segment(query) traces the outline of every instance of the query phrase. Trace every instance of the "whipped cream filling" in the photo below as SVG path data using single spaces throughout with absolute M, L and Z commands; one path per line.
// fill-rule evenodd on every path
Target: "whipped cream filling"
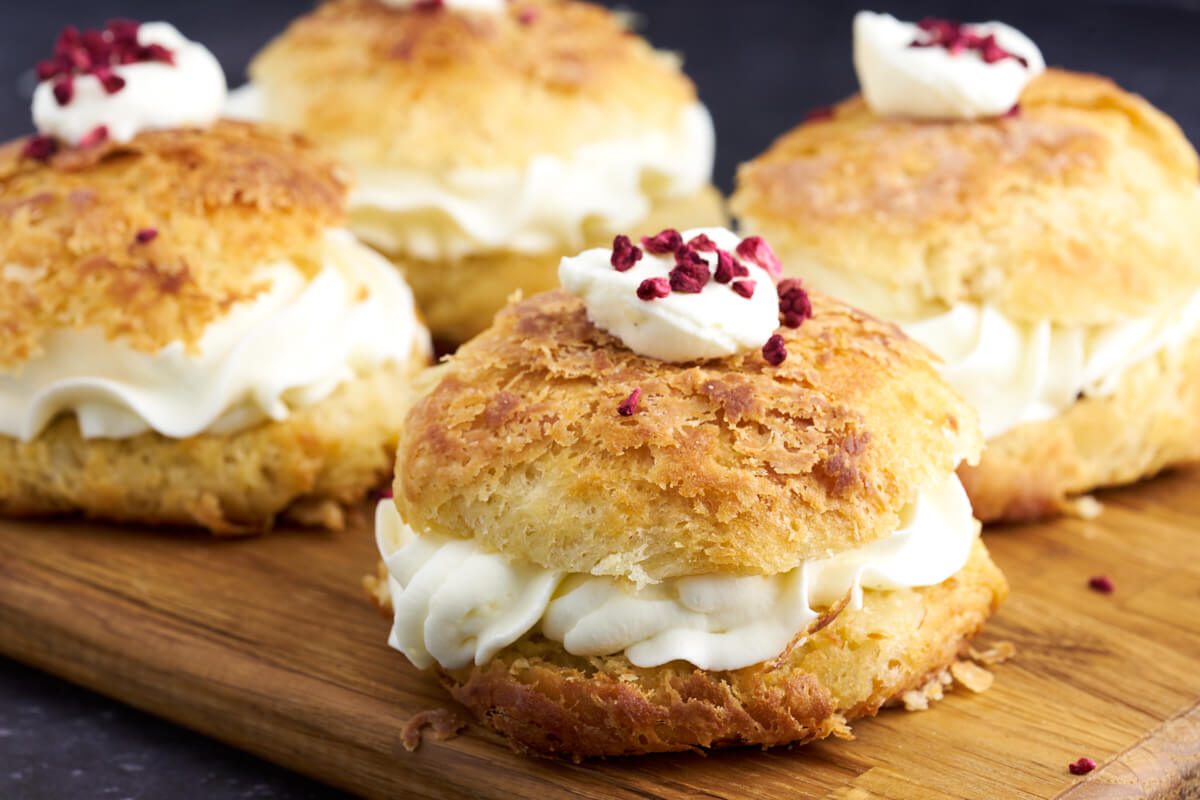
M 498 169 L 458 168 L 448 170 L 386 169 L 355 163 L 356 183 L 350 192 L 351 224 L 357 236 L 385 252 L 429 260 L 452 259 L 501 249 L 528 253 L 581 249 L 590 236 L 611 235 L 634 227 L 648 215 L 656 198 L 690 195 L 707 185 L 712 173 L 716 138 L 711 116 L 701 103 L 686 107 L 674 129 L 648 131 L 636 136 L 599 140 L 582 147 L 568 157 L 535 154 L 524 166 Z M 253 120 L 268 117 L 269 102 L 258 87 L 249 83 L 233 92 L 226 112 L 231 116 Z
M 1018 30 L 999 22 L 971 23 L 962 27 L 982 37 L 994 36 L 997 44 L 1006 51 L 1024 59 L 1025 64 L 1014 58 L 1004 58 L 988 63 L 980 51 L 969 48 L 956 53 L 943 46 L 911 47 L 912 42 L 930 38 L 918 25 L 898 20 L 892 15 L 861 11 L 854 18 L 854 62 L 863 95 L 869 107 L 878 114 L 938 119 L 971 119 L 1000 116 L 1012 109 L 1028 82 L 1045 69 L 1044 59 L 1036 44 Z
M 1033 322 L 1013 320 L 992 306 L 962 301 L 951 307 L 917 301 L 911 294 L 892 290 L 881 282 L 835 271 L 813 262 L 799 268 L 809 286 L 857 305 L 873 315 L 896 322 L 910 336 L 942 358 L 942 374 L 964 398 L 978 410 L 984 438 L 993 438 L 1022 424 L 1052 419 L 1071 407 L 1081 395 L 1099 398 L 1113 394 L 1128 369 L 1170 347 L 1186 344 L 1200 329 L 1200 291 L 1152 316 L 1133 318 L 1107 325 L 1067 326 L 1044 320 Z
M 436 663 L 449 669 L 485 664 L 504 648 L 528 634 L 538 633 L 577 656 L 598 656 L 622 653 L 636 666 L 647 668 L 682 659 L 704 670 L 733 670 L 777 657 L 826 610 L 849 594 L 852 608 L 861 608 L 864 590 L 886 591 L 939 584 L 963 568 L 979 531 L 968 498 L 953 473 L 937 485 L 925 488 L 903 512 L 900 528 L 891 536 L 858 549 L 800 563 L 790 572 L 766 576 L 705 575 L 676 578 L 640 587 L 615 577 L 572 574 L 509 561 L 501 555 L 480 550 L 472 540 L 417 534 L 403 522 L 392 500 L 381 501 L 376 512 L 376 540 L 387 567 L 395 619 L 388 643 L 421 669 Z
M 72 78 L 73 96 L 64 106 L 54 97 L 54 80 L 40 82 L 34 91 L 32 111 L 37 131 L 77 145 L 100 126 L 107 128 L 108 139 L 126 143 L 142 131 L 191 127 L 208 127 L 221 116 L 227 96 L 226 80 L 220 64 L 207 48 L 186 38 L 168 22 L 151 22 L 141 24 L 136 35 L 141 46 L 160 45 L 172 51 L 174 63 L 144 62 L 113 66 L 110 71 L 126 81 L 124 87 L 112 94 L 107 93 L 98 78 L 89 74 Z
M 674 254 L 656 255 L 646 251 L 631 268 L 620 272 L 611 264 L 612 249 L 602 248 L 588 250 L 575 257 L 564 257 L 560 264 L 559 274 L 561 286 L 584 301 L 589 319 L 640 355 L 675 363 L 724 357 L 761 348 L 779 325 L 779 298 L 772 276 L 757 264 L 734 255 L 742 239 L 724 228 L 702 228 L 681 232 L 683 243 L 703 235 L 746 268 L 749 274 L 724 283 L 709 279 L 698 293 L 674 292 L 647 300 L 639 296 L 638 290 L 645 280 L 666 280 L 676 265 Z M 698 252 L 712 273 L 716 272 L 718 252 Z M 750 298 L 737 293 L 734 285 L 745 281 L 753 287 Z
M 156 352 L 139 351 L 94 329 L 54 331 L 45 339 L 42 352 L 14 373 L 0 375 L 0 434 L 29 441 L 59 414 L 75 414 L 83 437 L 125 438 L 151 430 L 178 439 L 203 433 L 226 434 L 266 420 L 283 421 L 294 410 L 319 402 L 348 380 L 386 364 L 407 364 L 415 352 L 430 351 L 428 334 L 417 320 L 412 292 L 391 264 L 343 230 L 329 230 L 323 242 L 324 268 L 311 280 L 288 261 L 264 265 L 255 274 L 271 287 L 252 300 L 238 304 L 205 330 L 194 352 L 176 341 Z M 28 280 L 29 268 L 10 264 L 0 270 L 0 291 L 8 282 Z

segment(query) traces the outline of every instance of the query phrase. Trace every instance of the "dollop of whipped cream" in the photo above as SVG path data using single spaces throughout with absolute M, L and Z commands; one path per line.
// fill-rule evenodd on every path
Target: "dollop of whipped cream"
M 445 9 L 455 11 L 467 11 L 500 12 L 504 10 L 506 5 L 506 0 L 381 0 L 383 5 L 395 8 L 423 10 L 434 10 Z
M 596 140 L 567 156 L 535 155 L 523 166 L 489 169 L 459 167 L 447 170 L 417 169 L 388 169 L 348 159 L 357 176 L 349 197 L 352 230 L 363 240 L 387 253 L 429 260 L 451 259 L 500 250 L 530 253 L 580 250 L 596 231 L 610 235 L 634 227 L 647 216 L 658 198 L 687 196 L 704 188 L 712 176 L 716 136 L 711 115 L 701 103 L 685 107 L 674 129 L 646 131 L 638 135 Z M 252 120 L 273 119 L 269 97 L 253 82 L 231 92 L 227 115 Z
M 480 550 L 471 539 L 419 535 L 403 522 L 392 499 L 381 502 L 376 511 L 376 539 L 387 566 L 395 619 L 388 643 L 421 669 L 436 663 L 448 669 L 485 664 L 503 649 L 529 633 L 539 633 L 579 657 L 623 653 L 637 667 L 652 667 L 682 659 L 704 670 L 732 670 L 762 662 L 781 654 L 792 640 L 849 593 L 852 608 L 861 608 L 863 590 L 892 590 L 940 584 L 965 566 L 978 531 L 968 498 L 954 474 L 923 490 L 902 514 L 901 527 L 892 535 L 862 548 L 802 563 L 789 572 L 766 576 L 705 575 L 676 578 L 641 587 L 615 577 L 565 573 L 509 561 L 501 555 Z
M 1133 318 L 1107 325 L 1067 326 L 1044 320 L 1032 322 L 1013 320 L 994 307 L 965 301 L 950 307 L 924 301 L 863 276 L 836 271 L 815 262 L 807 262 L 801 267 L 807 283 L 821 291 L 848 301 L 874 315 L 898 323 L 905 332 L 943 359 L 942 372 L 955 389 L 978 410 L 983 435 L 990 439 L 1022 424 L 1050 419 L 1069 409 L 1080 396 L 1103 397 L 1114 393 L 1127 370 L 1167 348 L 1187 343 L 1200 329 L 1200 291 L 1152 316 Z
M 60 97 L 56 97 L 56 87 L 65 80 L 60 76 L 40 82 L 34 92 L 32 110 L 35 125 L 41 134 L 54 136 L 74 146 L 94 138 L 97 130 L 103 128 L 108 139 L 126 143 L 142 131 L 210 126 L 221 116 L 226 100 L 227 90 L 224 72 L 213 54 L 201 44 L 186 39 L 176 28 L 165 22 L 142 23 L 137 30 L 137 42 L 144 47 L 158 46 L 170 51 L 172 63 L 150 60 L 110 66 L 109 71 L 125 83 L 115 91 L 106 88 L 100 77 L 90 74 L 76 75 L 66 80 L 69 90 L 59 90 Z
M 93 329 L 56 331 L 46 338 L 43 351 L 14 374 L 0 374 L 0 434 L 29 441 L 59 414 L 75 414 L 83 437 L 125 438 L 151 430 L 178 439 L 203 433 L 226 434 L 266 420 L 284 421 L 293 410 L 320 402 L 345 381 L 386 364 L 404 365 L 417 353 L 430 351 L 429 336 L 417 320 L 412 292 L 393 266 L 343 230 L 329 230 L 324 239 L 324 268 L 310 280 L 289 261 L 264 265 L 255 274 L 271 287 L 253 300 L 237 305 L 206 329 L 194 353 L 177 341 L 154 353 L 138 351 Z M 0 268 L 0 288 L 25 276 L 28 268 L 12 265 Z
M 854 63 L 865 100 L 876 114 L 935 119 L 970 119 L 1001 116 L 1013 109 L 1027 83 L 1046 68 L 1040 49 L 1023 33 L 998 21 L 963 25 L 957 30 L 984 40 L 993 36 L 992 46 L 941 45 L 913 46 L 915 42 L 938 41 L 940 26 L 955 24 L 938 21 L 921 25 L 901 21 L 890 15 L 861 11 L 854 18 Z
M 679 250 L 665 253 L 644 239 L 638 254 L 632 264 L 623 270 L 613 265 L 624 256 L 611 249 L 593 249 L 561 260 L 559 272 L 561 286 L 584 301 L 590 321 L 642 356 L 678 363 L 729 356 L 761 348 L 779 325 L 779 299 L 773 275 L 757 263 L 736 254 L 744 240 L 723 228 L 701 228 L 682 232 L 666 231 L 659 237 L 670 234 L 705 265 L 702 271 L 712 274 L 697 290 L 694 284 L 682 292 L 676 272 L 680 264 Z M 720 281 L 719 259 L 728 258 L 742 274 Z M 708 239 L 704 250 L 688 245 Z

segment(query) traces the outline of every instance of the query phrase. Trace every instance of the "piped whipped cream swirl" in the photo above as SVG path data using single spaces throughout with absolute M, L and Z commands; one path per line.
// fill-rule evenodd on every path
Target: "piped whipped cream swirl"
M 1036 44 L 1018 30 L 998 21 L 963 25 L 961 30 L 981 38 L 994 37 L 994 48 L 951 46 L 913 46 L 914 42 L 926 42 L 931 33 L 916 24 L 901 21 L 890 15 L 861 11 L 854 18 L 854 62 L 864 99 L 876 114 L 938 119 L 971 119 L 1000 116 L 1014 108 L 1027 83 L 1046 68 L 1044 59 Z M 997 57 L 1002 50 L 1011 57 Z
M 687 196 L 704 188 L 711 179 L 715 149 L 715 134 L 711 116 L 701 103 L 685 107 L 674 128 L 594 141 L 567 155 L 534 154 L 524 165 L 490 169 L 461 167 L 444 170 L 420 169 L 389 169 L 348 159 L 357 179 L 349 197 L 352 229 L 363 240 L 387 253 L 427 260 L 452 259 L 501 250 L 529 253 L 580 250 L 593 235 L 612 235 L 634 227 L 647 217 L 657 199 Z M 233 91 L 226 112 L 232 117 L 255 120 L 273 118 L 270 99 L 253 83 Z
M 324 269 L 310 279 L 288 261 L 261 266 L 255 274 L 271 287 L 251 301 L 240 303 L 206 329 L 194 353 L 178 341 L 152 353 L 138 351 L 93 329 L 56 331 L 46 338 L 42 353 L 11 374 L 0 373 L 0 434 L 28 442 L 59 414 L 75 414 L 83 437 L 125 438 L 151 430 L 178 439 L 203 433 L 226 434 L 266 420 L 284 421 L 292 411 L 319 402 L 347 380 L 387 364 L 402 365 L 430 349 L 428 334 L 417 320 L 412 292 L 391 264 L 342 230 L 330 230 L 324 238 Z M 29 267 L 0 266 L 0 287 L 28 278 Z
M 919 300 L 876 281 L 809 262 L 800 269 L 807 282 L 819 290 L 850 302 L 877 316 L 898 323 L 906 333 L 943 359 L 942 372 L 957 391 L 978 410 L 984 437 L 993 438 L 1020 425 L 1054 418 L 1071 407 L 1080 396 L 1105 397 L 1116 391 L 1126 371 L 1167 348 L 1183 345 L 1200 331 L 1200 291 L 1155 314 L 1103 325 L 1058 325 L 1049 320 L 1025 321 L 1011 319 L 993 306 L 963 301 L 950 307 Z
M 789 572 L 767 576 L 706 575 L 675 578 L 638 588 L 631 582 L 607 576 L 570 574 L 506 560 L 502 555 L 481 551 L 472 540 L 417 534 L 403 522 L 392 499 L 381 502 L 376 511 L 376 538 L 387 568 L 395 619 L 388 643 L 422 669 L 437 663 L 449 670 L 486 663 L 519 638 L 536 633 L 561 644 L 567 652 L 581 657 L 623 653 L 636 666 L 649 668 L 681 659 L 705 670 L 733 670 L 775 658 L 821 616 L 818 610 L 832 607 L 849 593 L 851 607 L 861 608 L 864 590 L 892 590 L 940 584 L 965 566 L 978 531 L 967 496 L 954 474 L 926 489 L 903 511 L 901 526 L 892 536 L 858 549 L 802 563 Z
M 224 73 L 214 55 L 201 44 L 186 39 L 176 28 L 165 22 L 149 22 L 138 26 L 137 42 L 145 47 L 157 44 L 171 52 L 172 63 L 152 61 L 112 65 L 110 72 L 125 82 L 118 91 L 109 91 L 96 75 L 77 75 L 70 79 L 71 94 L 65 103 L 55 96 L 56 79 L 43 81 L 35 88 L 32 110 L 35 125 L 41 134 L 54 136 L 75 146 L 92 137 L 99 128 L 106 129 L 106 138 L 120 142 L 127 142 L 143 131 L 212 125 L 221 115 L 226 101 L 227 89 Z
M 623 271 L 614 266 L 614 250 L 603 248 L 588 250 L 575 257 L 562 258 L 559 271 L 560 282 L 565 289 L 583 300 L 590 320 L 642 356 L 678 363 L 729 356 L 761 348 L 779 325 L 779 299 L 773 275 L 753 261 L 736 254 L 744 240 L 722 227 L 686 230 L 677 236 L 684 246 L 703 237 L 713 244 L 709 250 L 691 248 L 711 275 L 697 291 L 675 291 L 672 273 L 680 265 L 675 252 L 654 254 L 643 243 L 636 261 Z M 721 281 L 717 277 L 720 258 L 729 258 L 746 273 Z M 657 290 L 652 296 L 643 289 L 653 285 Z

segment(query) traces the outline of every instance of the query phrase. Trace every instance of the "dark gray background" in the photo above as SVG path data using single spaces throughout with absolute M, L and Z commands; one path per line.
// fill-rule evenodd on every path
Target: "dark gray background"
M 336 793 L 202 738 L 0 658 L 0 798 L 222 798 L 333 797 Z M 748 0 L 716 3 L 702 0 L 633 0 L 627 4 L 643 14 L 645 32 L 657 46 L 682 51 L 688 69 L 713 112 L 718 128 L 717 182 L 729 189 L 736 164 L 760 152 L 773 138 L 798 122 L 807 108 L 831 103 L 856 89 L 850 56 L 850 19 L 858 4 L 793 0 Z M 1200 0 L 1067 0 L 966 2 L 897 0 L 872 7 L 912 19 L 931 14 L 971 20 L 998 18 L 1016 25 L 1037 40 L 1050 64 L 1107 74 L 1173 115 L 1196 142 L 1200 137 Z M 211 0 L 200 2 L 42 0 L 38 2 L 3 0 L 4 21 L 0 31 L 0 139 L 30 132 L 28 99 L 33 61 L 47 55 L 55 33 L 66 23 L 93 27 L 114 16 L 171 20 L 189 37 L 206 42 L 223 61 L 232 85 L 240 83 L 246 62 L 261 43 L 312 3 L 308 0 Z

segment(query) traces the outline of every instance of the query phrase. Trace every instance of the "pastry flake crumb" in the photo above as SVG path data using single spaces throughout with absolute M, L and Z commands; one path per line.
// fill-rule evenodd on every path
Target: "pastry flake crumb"
M 1010 641 L 1004 640 L 993 644 L 985 650 L 980 651 L 973 646 L 968 647 L 968 655 L 972 660 L 985 666 L 990 666 L 1010 660 L 1015 654 L 1016 650 L 1015 645 Z
M 403 727 L 401 740 L 404 747 L 410 753 L 415 751 L 423 741 L 423 733 L 426 728 L 432 728 L 432 735 L 435 741 L 445 741 L 458 735 L 468 724 L 454 712 L 444 708 L 421 711 L 413 716 Z
M 975 693 L 981 693 L 990 688 L 994 681 L 994 675 L 986 669 L 971 661 L 956 661 L 950 668 L 950 672 L 955 681 Z

